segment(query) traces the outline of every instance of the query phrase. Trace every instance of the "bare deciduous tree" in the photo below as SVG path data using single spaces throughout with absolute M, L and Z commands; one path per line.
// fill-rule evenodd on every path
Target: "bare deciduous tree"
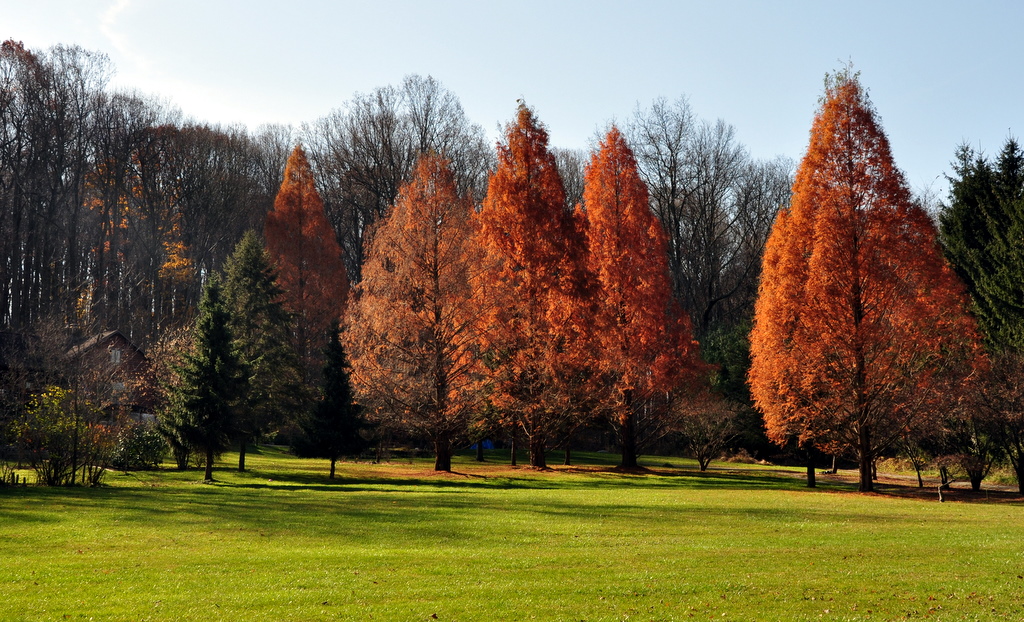
M 692 317 L 696 336 L 701 339 L 718 323 L 734 323 L 749 316 L 755 294 L 762 250 L 777 210 L 788 203 L 792 163 L 783 158 L 767 161 L 755 161 L 737 140 L 734 128 L 720 120 L 713 123 L 697 121 L 685 98 L 672 103 L 662 99 L 656 100 L 649 109 L 637 109 L 629 126 L 630 141 L 650 192 L 652 208 L 666 230 L 674 293 Z
M 302 129 L 302 138 L 308 150 L 328 217 L 337 234 L 344 253 L 347 271 L 353 283 L 360 280 L 365 240 L 372 224 L 377 221 L 396 200 L 401 184 L 409 180 L 413 165 L 421 153 L 432 151 L 450 160 L 459 192 L 481 201 L 486 189 L 486 175 L 494 157 L 480 127 L 469 122 L 456 96 L 431 77 L 412 75 L 405 78 L 400 86 L 381 87 L 367 94 L 358 94 L 344 106 Z

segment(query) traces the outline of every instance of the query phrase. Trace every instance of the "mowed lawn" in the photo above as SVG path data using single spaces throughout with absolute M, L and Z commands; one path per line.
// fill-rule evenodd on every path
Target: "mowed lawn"
M 236 473 L 227 454 L 212 485 L 201 484 L 201 471 L 109 474 L 100 489 L 0 488 L 0 620 L 15 620 L 481 620 L 883 620 L 927 618 L 935 620 L 1024 619 L 1024 507 L 1019 502 L 956 494 L 952 503 L 890 494 L 861 495 L 842 484 L 825 482 L 816 490 L 804 489 L 802 480 L 758 466 L 714 464 L 727 469 L 699 475 L 691 462 L 660 458 L 641 460 L 649 472 L 619 473 L 599 454 L 580 455 L 584 466 L 541 471 L 457 457 L 454 474 L 434 475 L 429 461 L 396 461 L 385 465 L 340 463 L 338 480 L 326 480 L 326 461 L 299 460 L 270 447 L 248 456 L 248 473 Z

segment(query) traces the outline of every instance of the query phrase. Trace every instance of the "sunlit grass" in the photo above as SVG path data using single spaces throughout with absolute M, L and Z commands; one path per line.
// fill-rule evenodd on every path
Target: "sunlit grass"
M 773 468 L 727 464 L 728 470 L 697 474 L 693 463 L 674 458 L 649 459 L 650 473 L 623 473 L 613 470 L 614 455 L 577 455 L 583 466 L 539 472 L 494 461 L 479 465 L 466 455 L 454 460 L 455 475 L 435 475 L 426 459 L 385 464 L 341 464 L 337 481 L 326 480 L 326 462 L 303 460 L 266 448 L 248 457 L 248 473 L 233 472 L 228 454 L 212 485 L 200 484 L 200 471 L 111 474 L 100 489 L 0 488 L 0 583 L 4 599 L 0 619 L 237 620 L 477 620 L 888 619 L 929 616 L 941 620 L 1020 618 L 1024 615 L 1024 508 L 1014 503 L 947 503 L 882 495 L 861 495 L 827 479 L 816 491 Z

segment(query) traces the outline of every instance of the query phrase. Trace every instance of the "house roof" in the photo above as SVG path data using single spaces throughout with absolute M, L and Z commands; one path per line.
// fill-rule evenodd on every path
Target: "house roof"
M 117 338 L 125 344 L 140 354 L 145 358 L 145 353 L 122 333 L 117 330 L 112 330 L 97 334 L 70 349 L 68 353 L 72 356 L 75 356 L 102 345 L 111 340 Z

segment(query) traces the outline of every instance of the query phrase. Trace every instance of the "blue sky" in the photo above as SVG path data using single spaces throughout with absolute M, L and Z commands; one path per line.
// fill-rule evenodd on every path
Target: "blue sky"
M 1024 135 L 1024 3 L 1007 0 L 963 3 L 938 1 L 796 2 L 539 0 L 501 1 L 392 0 L 267 2 L 262 0 L 0 0 L 0 37 L 20 40 L 33 49 L 72 43 L 108 54 L 117 70 L 113 84 L 162 97 L 195 119 L 225 124 L 287 123 L 299 126 L 343 105 L 353 94 L 400 81 L 407 73 L 431 74 L 459 96 L 468 116 L 497 139 L 499 125 L 512 118 L 517 98 L 524 98 L 549 127 L 553 146 L 586 147 L 597 130 L 657 98 L 686 96 L 699 117 L 728 121 L 754 156 L 801 158 L 825 74 L 852 60 L 880 114 L 897 162 L 915 191 L 930 188 L 944 198 L 946 174 L 956 146 L 963 141 L 995 154 L 1009 134 Z

